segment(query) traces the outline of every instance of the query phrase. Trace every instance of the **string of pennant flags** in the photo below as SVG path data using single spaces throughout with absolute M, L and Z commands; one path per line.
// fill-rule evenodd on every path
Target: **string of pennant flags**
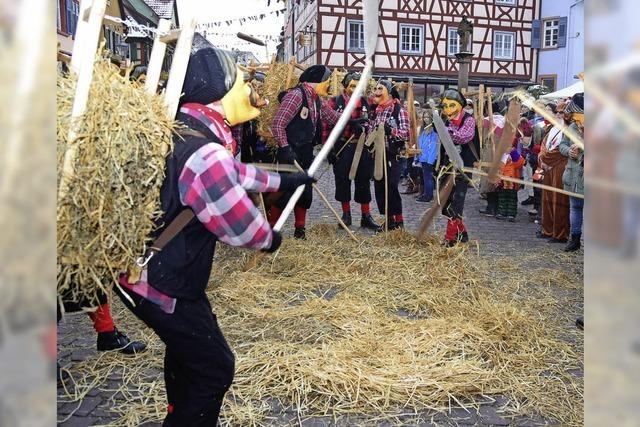
M 281 37 L 272 35 L 262 34 L 253 34 L 252 32 L 251 36 L 260 38 L 262 41 L 279 42 Z M 228 37 L 232 37 L 237 38 L 237 33 L 212 32 L 205 30 L 204 33 L 207 37 L 209 36 Z
M 197 29 L 207 29 L 220 26 L 224 24 L 228 26 L 235 22 L 242 24 L 248 21 L 257 21 L 262 20 L 268 15 L 273 15 L 278 16 L 285 13 L 286 9 L 277 10 L 268 12 L 255 15 L 218 21 L 203 23 L 198 24 Z

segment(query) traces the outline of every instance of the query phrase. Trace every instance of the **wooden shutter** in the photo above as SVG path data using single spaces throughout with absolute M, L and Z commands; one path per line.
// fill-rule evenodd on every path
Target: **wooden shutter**
M 561 17 L 559 20 L 558 41 L 558 47 L 565 47 L 567 43 L 567 28 L 568 18 L 566 17 Z
M 542 40 L 542 36 L 541 32 L 542 26 L 542 21 L 540 20 L 533 20 L 532 25 L 532 37 L 531 48 L 541 49 Z

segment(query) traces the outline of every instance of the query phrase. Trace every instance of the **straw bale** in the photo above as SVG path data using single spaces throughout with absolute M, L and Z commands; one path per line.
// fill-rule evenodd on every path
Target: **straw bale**
M 117 272 L 127 269 L 144 250 L 147 238 L 154 227 L 154 221 L 160 216 L 159 192 L 164 176 L 165 155 L 171 148 L 171 134 L 175 123 L 168 119 L 162 97 L 147 94 L 139 84 L 132 83 L 103 57 L 96 61 L 86 113 L 78 123 L 78 152 L 68 195 L 58 202 L 58 294 L 76 300 L 83 297 L 93 300 L 99 288 L 111 288 L 107 285 L 115 280 Z M 61 176 L 62 164 L 67 144 L 75 85 L 75 76 L 58 78 L 57 95 L 58 183 Z
M 266 425 L 299 423 L 304 419 L 329 415 L 350 425 L 349 417 L 357 417 L 369 426 L 384 421 L 389 425 L 413 424 L 397 416 L 401 413 L 445 412 L 454 407 L 476 408 L 495 397 L 504 396 L 500 411 L 503 417 L 539 416 L 551 423 L 565 425 L 582 425 L 582 379 L 569 373 L 581 367 L 581 336 L 566 325 L 571 323 L 562 313 L 569 306 L 580 303 L 581 292 L 564 292 L 580 282 L 580 277 L 557 267 L 555 255 L 540 251 L 526 256 L 493 259 L 480 255 L 475 245 L 444 249 L 433 236 L 424 243 L 398 229 L 387 236 L 363 236 L 358 244 L 335 233 L 335 226 L 323 225 L 309 228 L 307 241 L 286 240 L 278 252 L 250 271 L 241 271 L 251 252 L 227 247 L 219 250 L 208 294 L 222 328 L 236 354 L 236 376 L 223 408 L 222 425 Z M 124 400 L 114 409 L 122 415 L 115 425 L 133 425 L 161 419 L 165 401 L 163 382 L 156 382 L 153 390 L 148 390 L 149 379 L 138 377 L 145 396 L 146 410 L 139 396 Z M 159 342 L 155 336 L 152 341 L 153 354 L 138 363 L 127 363 L 134 371 L 150 364 L 161 364 L 162 353 L 154 351 Z M 522 266 L 535 261 L 547 266 L 542 277 L 555 282 L 538 281 L 536 272 Z M 135 387 L 137 383 L 125 382 L 123 388 Z
M 261 110 L 261 114 L 258 118 L 258 132 L 260 136 L 266 139 L 267 143 L 270 147 L 276 147 L 276 143 L 271 130 L 271 124 L 279 107 L 278 96 L 281 92 L 297 85 L 301 73 L 297 68 L 290 64 L 286 63 L 273 63 L 267 73 L 262 87 L 263 97 L 269 101 L 269 104 Z M 289 86 L 286 88 L 286 81 L 290 68 L 294 68 Z

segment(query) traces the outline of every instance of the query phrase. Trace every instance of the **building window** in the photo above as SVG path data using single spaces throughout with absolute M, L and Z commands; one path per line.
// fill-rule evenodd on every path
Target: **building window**
M 508 5 L 513 6 L 517 5 L 517 0 L 495 0 L 495 4 L 500 5 Z
M 79 6 L 77 2 L 73 0 L 65 0 L 66 16 L 66 32 L 71 35 L 75 36 L 75 34 L 78 18 L 79 10 Z
M 494 59 L 510 60 L 514 59 L 515 47 L 515 42 L 514 44 L 515 37 L 514 33 L 498 32 L 494 32 L 493 55 Z
M 539 84 L 548 88 L 549 92 L 553 92 L 557 89 L 556 88 L 557 75 L 553 74 L 555 75 L 540 75 L 539 78 Z
M 545 20 L 543 26 L 544 24 L 544 37 L 543 48 L 554 48 L 558 47 L 559 19 L 552 19 L 550 20 Z
M 364 27 L 362 21 L 347 21 L 347 41 L 348 51 L 364 51 Z
M 407 54 L 423 54 L 423 26 L 417 25 L 412 25 L 400 24 L 400 52 Z

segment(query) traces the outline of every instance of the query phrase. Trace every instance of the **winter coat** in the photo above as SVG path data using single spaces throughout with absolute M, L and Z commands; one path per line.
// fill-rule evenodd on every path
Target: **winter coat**
M 562 178 L 564 190 L 580 194 L 584 194 L 584 151 L 580 150 L 577 159 L 572 159 L 569 155 L 570 148 L 575 144 L 565 135 L 558 148 L 558 149 L 562 155 L 568 158 L 568 161 L 563 174 Z M 577 135 L 582 135 L 576 124 L 572 123 L 569 128 Z

